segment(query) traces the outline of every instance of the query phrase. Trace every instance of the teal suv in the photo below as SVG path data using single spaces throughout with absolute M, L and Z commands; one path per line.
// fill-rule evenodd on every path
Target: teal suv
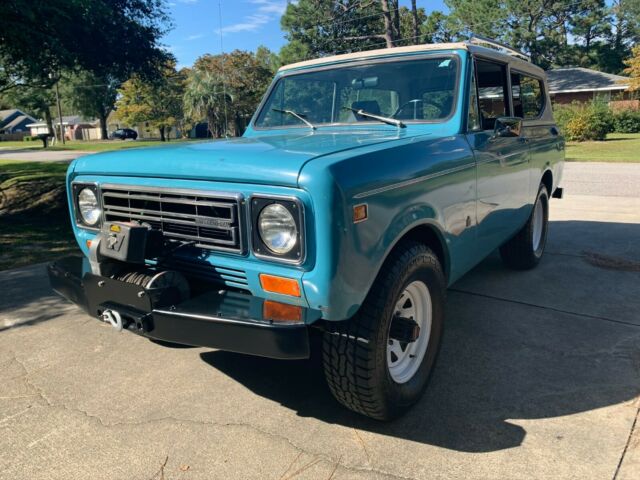
M 310 356 L 310 336 L 320 337 L 326 379 L 335 398 L 350 409 L 384 421 L 399 415 L 420 398 L 434 365 L 444 326 L 445 289 L 497 248 L 508 267 L 528 270 L 540 262 L 545 248 L 550 197 L 560 197 L 565 143 L 554 122 L 545 73 L 517 53 L 491 41 L 412 46 L 327 57 L 281 67 L 243 136 L 237 139 L 98 154 L 79 158 L 70 165 L 66 179 L 72 227 L 83 255 L 61 259 L 48 267 L 53 288 L 93 316 L 121 329 L 166 342 L 202 346 L 280 359 L 304 359 Z

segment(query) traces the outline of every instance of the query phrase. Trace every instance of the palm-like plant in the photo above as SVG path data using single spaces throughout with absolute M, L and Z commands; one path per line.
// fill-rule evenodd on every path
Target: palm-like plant
M 186 85 L 183 102 L 185 116 L 196 122 L 206 118 L 209 130 L 214 137 L 219 138 L 226 133 L 226 119 L 225 111 L 228 106 L 227 104 L 233 101 L 232 96 L 226 92 L 222 80 L 210 72 L 195 69 L 190 72 Z

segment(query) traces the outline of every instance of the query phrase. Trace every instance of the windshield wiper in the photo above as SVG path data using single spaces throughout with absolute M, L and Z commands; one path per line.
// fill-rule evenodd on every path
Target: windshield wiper
M 395 126 L 399 128 L 406 128 L 406 125 L 402 121 L 392 118 L 381 116 L 367 112 L 361 109 L 357 109 L 345 106 L 342 107 L 342 108 L 353 112 L 358 115 L 365 117 L 374 119 L 382 122 L 387 124 Z
M 291 115 L 298 119 L 304 123 L 312 129 L 314 130 L 318 127 L 315 126 L 304 118 L 304 116 L 294 111 L 290 110 L 284 110 L 280 109 L 272 108 L 272 110 L 277 112 Z

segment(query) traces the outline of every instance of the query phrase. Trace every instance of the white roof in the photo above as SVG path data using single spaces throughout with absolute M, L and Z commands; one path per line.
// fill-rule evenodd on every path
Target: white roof
M 369 58 L 373 57 L 393 55 L 407 53 L 414 53 L 424 51 L 462 49 L 469 50 L 470 45 L 465 42 L 458 42 L 455 43 L 424 44 L 390 48 L 378 49 L 324 57 L 295 63 L 283 66 L 278 71 L 284 71 L 297 68 L 346 61 Z

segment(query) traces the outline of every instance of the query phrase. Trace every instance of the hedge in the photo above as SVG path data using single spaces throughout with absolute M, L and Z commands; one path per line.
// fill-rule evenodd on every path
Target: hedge
M 605 140 L 608 133 L 640 133 L 640 111 L 630 110 L 621 110 L 613 113 L 606 103 L 598 101 L 587 104 L 573 103 L 569 105 L 554 105 L 554 117 L 558 126 L 568 141 Z

